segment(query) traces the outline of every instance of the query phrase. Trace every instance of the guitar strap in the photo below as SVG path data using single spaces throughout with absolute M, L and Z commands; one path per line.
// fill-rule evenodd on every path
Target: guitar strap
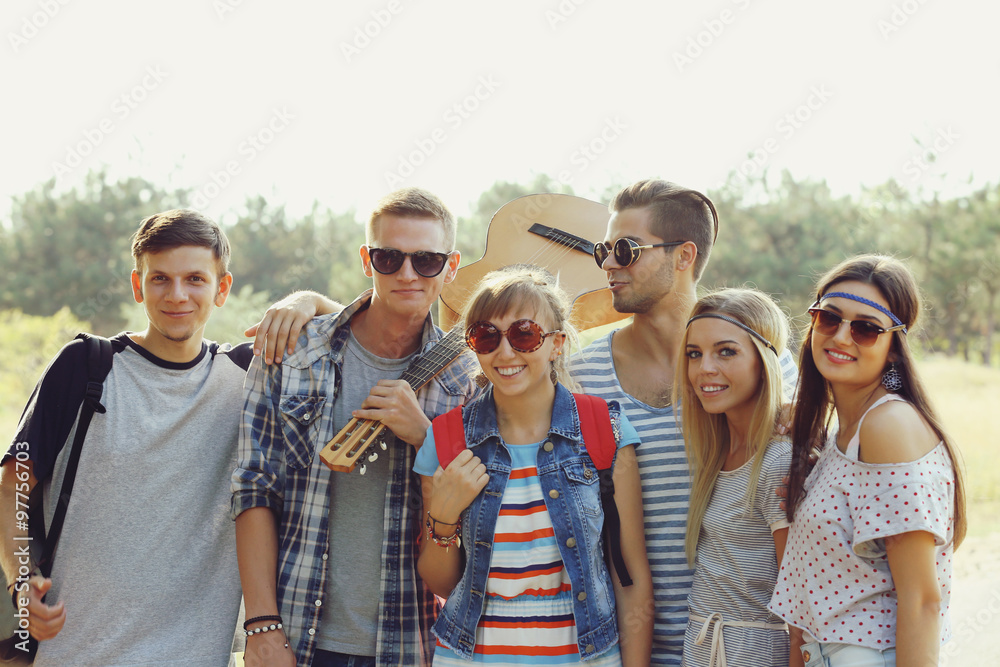
M 604 515 L 602 532 L 604 539 L 606 561 L 613 563 L 622 586 L 631 586 L 632 582 L 621 551 L 621 529 L 619 516 L 614 498 L 613 465 L 617 447 L 607 403 L 598 397 L 573 393 L 581 423 L 581 431 L 586 449 L 598 473 L 602 508 Z M 439 416 L 432 421 L 432 426 L 439 465 L 444 469 L 466 446 L 462 413 L 462 405 Z

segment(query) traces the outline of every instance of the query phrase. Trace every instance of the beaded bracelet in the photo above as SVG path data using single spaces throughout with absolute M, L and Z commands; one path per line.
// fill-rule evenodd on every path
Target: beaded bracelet
M 282 623 L 282 617 L 275 615 L 264 615 L 255 617 L 245 620 L 243 627 L 245 631 L 248 627 L 248 626 L 254 623 L 262 621 L 274 621 L 278 623 Z
M 444 547 L 447 552 L 453 544 L 459 549 L 461 546 L 461 517 L 456 523 L 450 523 L 438 521 L 432 517 L 429 511 L 426 513 L 427 517 L 426 521 L 427 537 L 440 547 Z M 445 537 L 437 535 L 434 529 L 436 523 L 441 523 L 444 525 L 455 525 L 456 529 L 453 535 Z

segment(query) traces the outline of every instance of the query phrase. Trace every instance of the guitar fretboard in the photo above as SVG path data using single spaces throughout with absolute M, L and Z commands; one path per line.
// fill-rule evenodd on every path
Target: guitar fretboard
M 444 336 L 426 353 L 412 363 L 401 376 L 416 392 L 460 354 L 466 347 L 464 333 L 460 326 L 456 326 Z

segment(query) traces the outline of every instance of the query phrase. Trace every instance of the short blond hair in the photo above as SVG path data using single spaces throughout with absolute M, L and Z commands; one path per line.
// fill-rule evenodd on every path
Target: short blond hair
M 370 244 L 375 237 L 377 222 L 382 215 L 390 214 L 405 217 L 436 219 L 442 223 L 444 232 L 445 252 L 454 251 L 456 239 L 456 221 L 454 216 L 439 198 L 428 191 L 414 187 L 409 187 L 398 190 L 388 194 L 378 201 L 366 226 L 366 240 Z

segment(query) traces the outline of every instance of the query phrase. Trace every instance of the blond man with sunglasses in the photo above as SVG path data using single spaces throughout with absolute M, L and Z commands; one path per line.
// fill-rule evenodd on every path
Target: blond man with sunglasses
M 238 556 L 246 606 L 248 667 L 307 665 L 430 665 L 436 600 L 416 573 L 417 535 L 421 506 L 420 486 L 412 472 L 416 448 L 423 442 L 430 419 L 466 401 L 474 392 L 468 358 L 454 362 L 417 393 L 400 377 L 409 364 L 425 355 L 443 335 L 428 315 L 444 284 L 453 280 L 461 257 L 455 249 L 455 219 L 435 195 L 410 187 L 390 194 L 377 205 L 366 228 L 366 244 L 359 249 L 363 270 L 374 286 L 341 311 L 311 320 L 293 351 L 276 365 L 254 364 L 248 374 L 239 466 L 234 475 L 233 513 L 236 518 Z M 331 473 L 317 454 L 352 417 L 380 420 L 391 432 L 387 450 L 366 464 L 366 473 Z

